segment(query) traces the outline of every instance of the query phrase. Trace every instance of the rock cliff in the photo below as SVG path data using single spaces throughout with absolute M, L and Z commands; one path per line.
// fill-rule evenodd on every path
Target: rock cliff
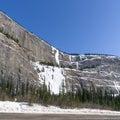
M 81 54 L 68 54 L 59 50 L 52 46 L 47 43 L 33 34 L 29 32 L 2 12 L 0 12 L 0 81 L 2 80 L 6 80 L 6 81 L 10 80 L 14 81 L 15 86 L 19 82 L 25 83 L 28 82 L 35 85 L 40 86 L 45 82 L 47 86 L 50 86 L 51 92 L 52 93 L 58 94 L 60 90 L 64 85 L 64 88 L 65 92 L 70 91 L 74 88 L 74 90 L 80 89 L 81 90 L 84 88 L 89 90 L 93 90 L 97 91 L 97 89 L 102 89 L 103 91 L 107 91 L 110 93 L 114 93 L 115 95 L 119 95 L 120 89 L 120 57 L 115 56 L 111 55 L 93 54 L 79 55 Z

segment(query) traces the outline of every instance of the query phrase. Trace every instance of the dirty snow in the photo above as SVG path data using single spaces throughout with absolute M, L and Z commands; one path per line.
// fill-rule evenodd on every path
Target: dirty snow
M 32 113 L 45 114 L 93 114 L 93 115 L 97 114 L 102 115 L 100 114 L 105 115 L 120 115 L 120 112 L 107 110 L 91 109 L 84 108 L 78 109 L 77 108 L 73 109 L 62 109 L 58 107 L 54 106 L 50 106 L 46 107 L 39 104 L 34 104 L 31 106 L 27 105 L 29 104 L 25 102 L 16 102 L 4 101 L 0 101 L 0 113 L 30 113 L 34 114 Z
M 65 80 L 64 73 L 65 75 L 64 70 L 65 69 L 53 66 L 42 65 L 38 63 L 40 62 L 37 62 L 32 65 L 34 65 L 34 69 L 37 71 L 41 85 L 42 83 L 43 85 L 44 81 L 48 89 L 50 86 L 51 93 L 58 94 L 59 94 L 60 90 L 62 90 L 62 85 L 66 86 L 65 85 Z M 64 91 L 66 91 L 65 88 L 64 86 Z

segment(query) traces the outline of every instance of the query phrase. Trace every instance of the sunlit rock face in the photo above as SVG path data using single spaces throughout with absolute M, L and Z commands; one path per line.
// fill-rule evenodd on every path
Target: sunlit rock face
M 120 89 L 120 58 L 116 56 L 111 55 L 93 54 L 87 54 L 83 55 L 79 54 L 69 54 L 61 51 L 50 45 L 41 39 L 26 30 L 21 26 L 6 15 L 4 13 L 0 12 L 0 81 L 3 80 L 13 80 L 15 85 L 19 82 L 25 83 L 28 82 L 36 86 L 40 86 L 44 83 L 48 86 L 46 87 L 51 89 L 51 93 L 58 94 L 64 89 L 64 92 L 72 91 L 74 87 L 74 91 L 84 89 L 97 91 L 99 89 L 103 90 L 115 95 L 119 95 Z

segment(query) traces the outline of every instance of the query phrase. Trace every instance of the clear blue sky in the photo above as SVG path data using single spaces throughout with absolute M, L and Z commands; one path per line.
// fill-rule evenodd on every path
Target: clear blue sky
M 79 54 L 88 53 L 100 53 L 111 54 L 120 56 L 120 0 L 1 0 L 0 3 L 0 9 L 5 12 L 7 13 L 7 15 L 14 19 L 28 30 L 32 32 L 49 43 L 63 51 L 65 51 L 69 53 L 81 53 Z

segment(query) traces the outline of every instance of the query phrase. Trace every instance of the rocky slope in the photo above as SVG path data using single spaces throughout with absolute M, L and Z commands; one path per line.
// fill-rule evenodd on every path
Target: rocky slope
M 45 82 L 48 87 L 50 86 L 51 92 L 52 93 L 58 94 L 64 85 L 64 92 L 71 91 L 73 87 L 75 91 L 77 89 L 82 89 L 84 88 L 90 90 L 95 90 L 95 91 L 100 88 L 104 91 L 106 90 L 107 91 L 116 94 L 114 95 L 118 95 L 120 91 L 120 58 L 116 56 L 108 55 L 86 54 L 87 55 L 73 54 L 75 55 L 65 53 L 55 48 L 26 30 L 6 15 L 2 12 L 0 12 L 0 81 L 5 80 L 10 80 L 14 81 L 14 84 L 17 85 L 18 81 L 24 83 L 28 82 L 35 85 L 40 86 Z

